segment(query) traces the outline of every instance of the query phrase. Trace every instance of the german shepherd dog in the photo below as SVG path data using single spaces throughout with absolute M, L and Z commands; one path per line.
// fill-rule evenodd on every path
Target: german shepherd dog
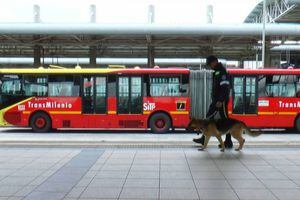
M 198 150 L 203 150 L 207 147 L 209 140 L 211 136 L 216 136 L 221 145 L 221 151 L 223 152 L 225 149 L 224 143 L 221 136 L 224 134 L 230 133 L 234 139 L 235 138 L 239 143 L 239 147 L 234 150 L 238 151 L 242 149 L 244 144 L 245 140 L 242 136 L 243 132 L 245 133 L 245 132 L 249 135 L 254 137 L 259 135 L 262 133 L 258 132 L 253 132 L 248 128 L 244 122 L 234 119 L 227 118 L 229 119 L 208 120 L 196 119 L 192 118 L 189 124 L 187 129 L 190 130 L 194 130 L 198 132 L 202 131 L 205 137 L 204 145 Z

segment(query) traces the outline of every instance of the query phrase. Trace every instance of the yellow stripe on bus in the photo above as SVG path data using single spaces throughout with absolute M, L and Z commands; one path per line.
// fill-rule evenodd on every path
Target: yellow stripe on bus
M 277 112 L 279 113 L 275 112 L 258 112 L 258 115 L 296 115 L 299 113 L 295 112 Z M 255 114 L 233 114 L 236 115 L 257 115 Z M 232 114 L 232 112 L 227 112 L 230 114 Z
M 116 114 L 118 112 L 114 111 L 108 111 L 108 114 Z
M 81 114 L 81 111 L 49 111 L 50 114 Z
M 258 112 L 258 114 L 251 114 L 245 113 L 247 114 L 243 113 L 237 114 L 236 113 L 228 112 L 228 114 L 239 115 L 255 116 L 258 115 L 273 115 L 276 113 L 274 112 Z
M 282 115 L 296 115 L 298 113 L 296 112 L 280 112 L 277 114 Z
M 81 111 L 49 111 L 50 114 L 81 114 Z M 30 111 L 23 111 L 23 114 L 29 114 L 32 112 Z
M 171 111 L 170 114 L 189 114 L 189 111 Z
M 258 115 L 274 115 L 276 113 L 274 112 L 258 112 Z
M 189 114 L 189 111 L 170 111 L 170 114 Z M 151 111 L 143 111 L 143 114 L 147 115 L 151 113 Z

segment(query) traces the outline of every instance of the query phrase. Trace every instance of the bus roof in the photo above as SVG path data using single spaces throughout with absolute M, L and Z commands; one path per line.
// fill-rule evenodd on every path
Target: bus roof
M 233 74 L 250 75 L 269 74 L 269 75 L 278 74 L 284 75 L 291 74 L 300 75 L 300 69 L 228 69 L 229 74 Z
M 188 74 L 189 70 L 185 68 L 136 68 L 124 69 L 102 68 L 65 68 L 61 69 L 53 68 L 4 68 L 0 69 L 0 74 L 124 74 L 177 74 Z

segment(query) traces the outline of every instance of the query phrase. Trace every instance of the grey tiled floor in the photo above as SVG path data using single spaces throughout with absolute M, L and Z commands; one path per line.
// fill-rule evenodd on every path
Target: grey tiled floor
M 28 199 L 32 200 L 39 199 L 70 199 L 173 199 L 211 199 L 215 200 L 222 199 L 260 200 L 275 199 L 287 200 L 292 199 L 298 200 L 300 196 L 300 156 L 298 148 L 247 148 L 242 152 L 227 151 L 223 154 L 214 148 L 210 148 L 206 151 L 200 152 L 195 149 L 86 149 L 76 148 L 72 149 L 62 148 L 0 148 L 0 199 Z

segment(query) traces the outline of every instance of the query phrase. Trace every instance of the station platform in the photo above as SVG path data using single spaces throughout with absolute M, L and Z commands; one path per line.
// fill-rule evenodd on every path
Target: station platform
M 43 200 L 58 200 L 62 199 L 71 200 L 80 199 L 84 200 L 99 199 L 127 199 L 144 200 L 142 199 L 181 200 L 201 199 L 206 200 L 298 200 L 300 195 L 300 135 L 291 133 L 269 132 L 254 138 L 246 137 L 246 146 L 242 151 L 226 150 L 223 154 L 217 147 L 217 141 L 213 138 L 206 151 L 198 151 L 199 146 L 191 141 L 193 137 L 198 137 L 193 133 L 178 132 L 165 134 L 155 134 L 139 131 L 132 132 L 126 131 L 121 132 L 87 131 L 57 131 L 45 134 L 32 133 L 30 129 L 2 128 L 0 132 L 0 200 Z
M 191 148 L 148 149 L 130 148 L 123 149 L 99 148 L 9 148 L 1 147 L 0 152 L 0 199 L 53 200 L 64 199 L 68 200 L 83 199 L 186 199 L 197 199 L 232 200 L 236 199 L 247 200 L 266 200 L 270 199 L 291 200 L 299 199 L 300 193 L 300 158 L 299 149 L 291 148 L 245 148 L 242 152 L 228 151 L 222 153 L 215 148 L 209 148 L 203 153 Z

